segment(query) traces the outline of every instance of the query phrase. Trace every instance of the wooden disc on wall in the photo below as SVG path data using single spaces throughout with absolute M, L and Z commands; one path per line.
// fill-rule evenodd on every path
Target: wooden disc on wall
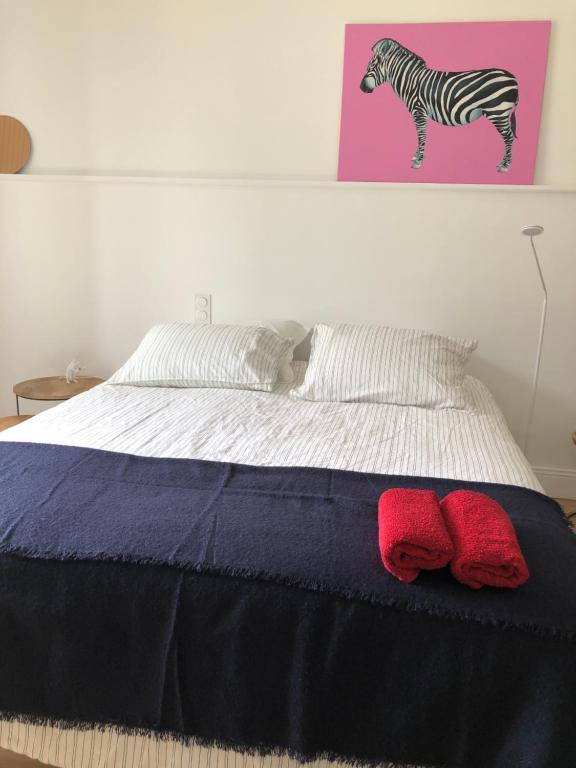
M 4 115 L 0 115 L 0 173 L 17 173 L 25 166 L 29 159 L 31 150 L 31 140 L 27 129 L 21 122 L 12 117 Z

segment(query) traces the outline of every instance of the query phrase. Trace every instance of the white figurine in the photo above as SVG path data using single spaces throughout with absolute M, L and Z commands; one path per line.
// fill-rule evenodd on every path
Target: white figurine
M 65 376 L 67 383 L 72 383 L 77 381 L 78 375 L 82 369 L 82 367 L 77 359 L 73 359 L 68 365 L 66 369 Z

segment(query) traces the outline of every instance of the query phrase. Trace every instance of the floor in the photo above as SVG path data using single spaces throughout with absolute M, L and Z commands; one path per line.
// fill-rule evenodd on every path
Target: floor
M 47 765 L 37 761 L 0 748 L 0 768 L 41 768 Z M 563 508 L 566 514 L 570 514 L 576 511 L 576 500 L 561 499 L 557 499 Z M 572 525 L 576 533 L 576 516 L 571 519 Z
M 566 515 L 571 515 L 572 513 L 576 513 L 576 500 L 564 499 L 556 499 L 560 504 L 564 510 Z M 576 515 L 570 518 L 570 522 L 574 531 L 576 532 Z
M 33 760 L 26 757 L 0 748 L 0 768 L 43 768 L 46 764 Z

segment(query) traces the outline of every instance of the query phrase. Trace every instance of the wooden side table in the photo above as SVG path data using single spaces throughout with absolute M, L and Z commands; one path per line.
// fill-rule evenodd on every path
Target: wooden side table
M 33 416 L 10 416 L 8 417 L 0 417 L 0 431 L 7 429 L 23 422 L 27 420 Z
M 103 379 L 96 377 L 79 377 L 77 381 L 68 383 L 63 375 L 25 380 L 14 385 L 13 390 L 16 397 L 17 414 L 20 415 L 19 404 L 19 398 L 41 401 L 63 401 L 87 391 L 97 385 L 103 383 Z

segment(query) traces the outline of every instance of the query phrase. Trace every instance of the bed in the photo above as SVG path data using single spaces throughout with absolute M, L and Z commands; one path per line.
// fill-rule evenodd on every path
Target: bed
M 499 409 L 486 387 L 474 377 L 466 377 L 466 386 L 474 407 L 468 411 L 363 403 L 308 402 L 289 397 L 290 390 L 302 383 L 307 363 L 294 363 L 295 382 L 276 386 L 272 392 L 220 389 L 179 389 L 156 387 L 123 387 L 105 383 L 0 435 L 0 444 L 58 445 L 140 457 L 230 463 L 256 467 L 312 468 L 467 483 L 486 484 L 516 489 L 523 499 L 542 499 L 557 530 L 561 527 L 560 514 L 544 497 L 542 488 L 509 431 Z M 147 732 L 146 728 L 122 728 L 96 724 L 53 721 L 24 715 L 0 719 L 0 746 L 63 768 L 154 768 L 211 767 L 288 766 L 310 756 L 298 750 L 238 750 L 224 740 L 180 739 L 169 733 Z M 565 593 L 560 601 L 569 618 L 555 639 L 576 656 L 571 626 L 576 620 L 576 609 L 570 573 L 558 574 Z M 535 738 L 533 761 L 521 765 L 567 767 L 568 762 L 549 762 Z M 408 764 L 403 760 L 385 761 L 369 757 L 344 755 L 342 762 Z M 570 553 L 572 567 L 576 567 L 576 551 L 566 525 L 558 534 Z M 339 763 L 338 749 L 332 755 L 325 751 L 311 757 L 317 763 Z M 518 633 L 519 642 L 531 643 L 534 636 L 526 628 L 508 627 L 508 631 Z M 574 711 L 574 692 L 565 692 L 565 705 Z M 535 720 L 547 720 L 551 713 L 532 711 Z M 426 760 L 413 765 L 441 765 Z M 457 760 L 449 764 L 470 768 Z M 560 746 L 554 758 L 565 754 Z M 495 762 L 498 767 L 513 763 Z M 568 676 L 575 675 L 573 663 Z M 502 739 L 502 754 L 507 749 Z

